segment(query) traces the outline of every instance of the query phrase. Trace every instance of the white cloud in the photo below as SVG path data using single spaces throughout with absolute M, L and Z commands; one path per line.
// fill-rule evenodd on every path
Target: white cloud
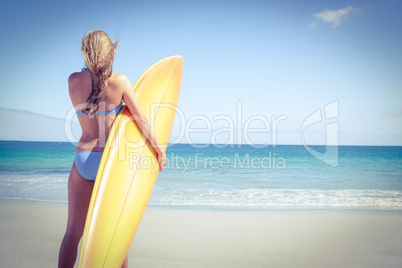
M 314 17 L 323 22 L 330 24 L 332 28 L 334 28 L 338 27 L 341 23 L 349 18 L 352 14 L 356 15 L 360 13 L 360 10 L 352 7 L 353 6 L 349 6 L 342 9 L 336 10 L 325 10 L 319 13 L 313 14 Z

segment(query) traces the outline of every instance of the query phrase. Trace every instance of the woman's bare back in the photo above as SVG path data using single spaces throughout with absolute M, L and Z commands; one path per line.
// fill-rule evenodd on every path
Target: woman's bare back
M 103 112 L 113 110 L 121 104 L 123 97 L 123 92 L 121 82 L 123 74 L 112 73 L 111 77 L 108 80 L 108 85 L 105 90 L 105 95 L 100 103 L 100 108 L 98 113 L 93 116 L 78 116 L 82 131 L 82 135 L 77 146 L 77 151 L 103 151 L 112 125 L 116 117 L 116 113 L 108 114 L 102 114 Z M 90 75 L 88 70 L 84 70 L 82 71 L 71 74 L 69 78 L 69 91 L 72 102 L 76 110 L 82 109 L 92 90 L 92 84 Z

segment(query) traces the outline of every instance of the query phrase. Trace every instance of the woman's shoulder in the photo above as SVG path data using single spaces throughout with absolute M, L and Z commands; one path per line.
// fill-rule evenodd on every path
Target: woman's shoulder
M 127 81 L 128 80 L 129 80 L 127 76 L 125 74 L 121 73 L 112 73 L 111 78 L 110 76 L 110 80 L 113 80 L 115 82 L 120 83 L 124 82 L 123 83 Z
M 131 87 L 132 85 L 129 79 L 125 74 L 119 73 L 113 73 L 109 79 L 109 84 L 112 85 L 117 86 L 115 87 L 120 88 L 128 85 Z
M 83 69 L 83 70 L 79 72 L 75 72 L 69 75 L 68 81 L 69 83 L 80 82 L 85 79 L 86 79 L 90 78 L 89 71 Z
M 87 92 L 91 90 L 91 79 L 88 71 L 82 71 L 80 72 L 75 72 L 69 75 L 68 81 L 68 85 L 70 96 L 80 96 L 83 94 L 87 94 Z

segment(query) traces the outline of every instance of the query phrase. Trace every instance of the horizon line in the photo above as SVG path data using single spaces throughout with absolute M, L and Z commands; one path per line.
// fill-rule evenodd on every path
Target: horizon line
M 240 146 L 244 145 L 253 146 L 270 147 L 283 146 L 302 146 L 306 147 L 302 144 L 278 144 L 274 145 L 270 144 L 253 144 L 239 143 L 241 144 L 235 143 L 230 144 L 210 143 L 190 143 L 180 142 L 178 143 L 168 143 L 168 146 L 180 145 L 217 145 L 226 147 L 229 146 Z M 346 147 L 350 146 L 361 147 L 402 147 L 402 145 L 360 145 L 342 144 L 336 145 L 314 144 L 310 144 L 307 146 L 325 146 L 332 147 L 341 146 Z M 72 142 L 66 141 L 59 141 L 31 140 L 4 140 L 0 139 L 0 142 L 36 142 L 57 143 L 69 143 L 75 146 Z

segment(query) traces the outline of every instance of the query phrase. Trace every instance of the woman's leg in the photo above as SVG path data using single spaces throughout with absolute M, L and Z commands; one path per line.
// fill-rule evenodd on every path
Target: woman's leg
M 93 181 L 89 181 L 83 178 L 78 172 L 74 163 L 70 173 L 68 184 L 68 219 L 66 232 L 62 242 L 59 254 L 59 267 L 73 267 L 75 263 L 77 255 L 77 248 L 83 233 L 88 209 L 94 183 Z

